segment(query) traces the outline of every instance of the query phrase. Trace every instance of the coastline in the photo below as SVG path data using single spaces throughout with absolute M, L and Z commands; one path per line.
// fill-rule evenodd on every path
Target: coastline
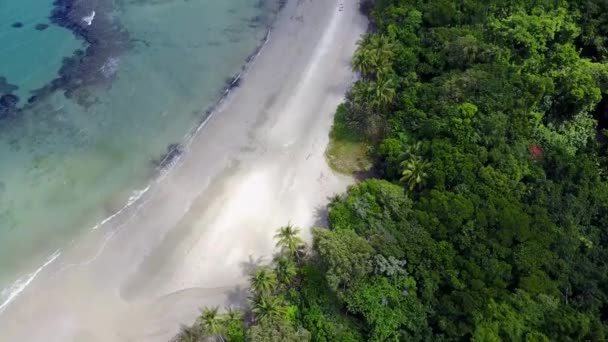
M 242 265 L 272 253 L 273 247 L 268 242 L 275 229 L 290 220 L 306 230 L 318 221 L 314 211 L 322 207 L 332 193 L 343 190 L 351 180 L 346 177 L 334 175 L 327 166 L 323 155 L 334 110 L 352 81 L 349 61 L 359 35 L 365 31 L 365 21 L 358 13 L 356 1 L 296 2 L 289 0 L 276 21 L 276 31 L 261 53 L 244 72 L 248 77 L 236 77 L 229 88 L 212 113 L 198 127 L 171 171 L 164 174 L 138 202 L 69 251 L 16 300 L 16 304 L 7 309 L 0 326 L 7 338 L 32 341 L 49 340 L 47 330 L 60 330 L 53 339 L 59 341 L 71 338 L 94 341 L 147 340 L 166 340 L 177 332 L 180 323 L 190 323 L 199 306 L 232 303 L 239 294 L 238 285 L 244 281 Z M 27 331 L 33 321 L 41 332 Z M 92 309 L 96 309 L 90 316 L 82 317 Z
M 131 190 L 131 194 L 122 207 L 96 223 L 89 229 L 93 231 L 101 228 L 129 210 L 133 205 L 137 205 L 153 184 L 159 181 L 166 175 L 178 164 L 183 152 L 184 147 L 189 146 L 196 135 L 209 119 L 213 116 L 217 109 L 226 99 L 234 89 L 238 87 L 240 82 L 261 52 L 269 39 L 273 24 L 285 4 L 281 3 L 279 8 L 268 15 L 272 18 L 266 26 L 264 36 L 254 50 L 245 58 L 244 63 L 237 74 L 228 78 L 228 82 L 219 92 L 219 97 L 207 108 L 200 112 L 205 114 L 201 117 L 201 121 L 185 134 L 182 143 L 167 145 L 167 151 L 156 163 L 157 174 L 150 179 L 144 188 Z M 0 315 L 35 279 L 43 271 L 60 257 L 63 249 L 57 249 L 45 258 L 39 267 L 21 275 L 10 285 L 0 289 L 2 290 L 0 298 Z M 55 8 L 50 19 L 56 24 L 69 30 L 78 38 L 91 43 L 87 37 L 88 31 L 79 29 L 78 16 L 71 12 L 68 19 L 66 8 L 69 1 L 59 0 L 54 3 Z M 62 89 L 57 80 L 53 80 L 53 89 L 48 86 L 43 87 L 48 94 Z M 69 77 L 59 75 L 57 79 L 69 79 Z M 79 86 L 84 87 L 89 85 L 80 83 Z M 42 92 L 43 89 L 38 89 L 34 92 Z M 99 252 L 101 252 L 105 244 L 103 244 Z M 32 100 L 26 105 L 32 105 Z M 63 71 L 59 70 L 59 74 Z

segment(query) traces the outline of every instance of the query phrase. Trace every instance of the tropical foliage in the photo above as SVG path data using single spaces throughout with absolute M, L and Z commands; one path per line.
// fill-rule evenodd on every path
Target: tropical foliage
M 247 310 L 246 315 L 234 308 L 229 308 L 221 315 L 218 308 L 204 308 L 196 323 L 191 327 L 184 327 L 175 342 L 226 341 L 236 342 L 243 341 L 274 342 L 285 341 L 299 342 L 310 340 L 311 336 L 298 320 L 299 312 L 297 305 L 300 300 L 298 293 L 302 279 L 301 266 L 307 257 L 306 248 L 299 234 L 300 229 L 289 224 L 277 230 L 275 235 L 276 245 L 279 251 L 275 256 L 271 264 L 259 266 L 250 273 L 249 280 L 250 286 L 249 290 L 250 296 L 246 304 Z
M 338 122 L 376 142 L 374 152 L 376 179 L 366 180 L 332 201 L 330 208 L 330 230 L 315 232 L 314 266 L 322 275 L 323 286 L 332 292 L 323 302 L 323 312 L 341 312 L 324 318 L 331 321 L 345 312 L 356 321 L 344 326 L 357 330 L 350 335 L 373 341 L 460 340 L 492 341 L 605 340 L 608 327 L 608 224 L 607 141 L 604 134 L 608 125 L 608 75 L 606 34 L 608 6 L 605 1 L 535 1 L 377 0 L 372 8 L 373 31 L 362 39 L 352 64 L 363 78 L 355 84 Z M 309 325 L 313 340 L 333 340 Z M 389 86 L 378 86 L 389 79 Z
M 274 272 L 276 282 L 261 287 L 252 281 L 255 323 L 247 335 L 250 340 L 377 341 L 607 341 L 608 337 L 608 81 L 608 3 L 603 0 L 484 0 L 364 0 L 373 22 L 372 31 L 362 39 L 352 65 L 362 75 L 341 107 L 335 123 L 372 143 L 375 178 L 365 180 L 333 199 L 329 207 L 329 229 L 315 229 L 311 252 L 306 254 L 293 228 L 281 230 L 276 237 L 283 255 L 295 264 L 279 258 L 264 272 Z M 220 333 L 205 326 L 211 335 Z

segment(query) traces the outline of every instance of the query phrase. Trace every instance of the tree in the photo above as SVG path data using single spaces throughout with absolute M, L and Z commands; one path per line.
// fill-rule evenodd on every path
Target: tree
M 295 227 L 290 223 L 285 226 L 280 228 L 274 236 L 277 241 L 276 244 L 277 247 L 281 248 L 281 251 L 290 255 L 295 255 L 299 263 L 300 261 L 300 253 L 304 248 L 304 244 L 301 238 L 299 237 L 300 229 Z
M 330 287 L 335 291 L 344 290 L 360 281 L 368 274 L 372 271 L 372 257 L 373 249 L 366 240 L 358 236 L 353 231 L 347 230 L 330 231 L 322 229 L 315 229 L 313 232 L 315 250 L 319 256 L 321 261 L 325 268 L 327 281 Z
M 400 153 L 399 158 L 402 161 L 406 161 L 413 158 L 417 158 L 417 156 L 419 156 L 422 151 L 422 141 L 418 141 L 412 144 L 408 144 L 404 151 Z
M 352 63 L 354 68 L 360 72 L 365 77 L 374 79 L 379 78 L 380 75 L 385 75 L 392 72 L 392 60 L 394 56 L 394 45 L 387 36 L 369 35 L 359 42 L 359 48 L 355 53 Z
M 191 327 L 182 327 L 180 334 L 176 337 L 176 342 L 198 342 L 202 341 L 203 337 L 203 335 L 199 328 L 197 326 L 193 326 Z
M 252 301 L 252 311 L 254 314 L 257 321 L 262 321 L 266 320 L 280 317 L 284 315 L 286 311 L 285 307 L 284 302 L 280 297 L 263 295 L 256 298 Z
M 249 340 L 253 342 L 303 342 L 310 341 L 310 333 L 302 328 L 296 329 L 286 320 L 278 318 L 273 318 L 271 319 L 264 320 L 255 325 L 250 329 Z
M 403 167 L 402 176 L 400 180 L 408 185 L 408 189 L 411 191 L 423 185 L 427 177 L 427 171 L 430 166 L 429 162 L 419 157 L 414 157 L 402 162 L 401 166 Z
M 229 307 L 225 316 L 225 325 L 226 339 L 231 342 L 244 342 L 246 338 L 246 327 L 244 323 L 244 317 L 243 312 L 238 309 L 233 308 Z
M 243 319 L 243 313 L 240 309 L 231 307 L 228 307 L 226 311 L 226 319 L 229 321 L 234 321 L 232 320 L 239 321 Z
M 256 296 L 263 296 L 271 294 L 277 284 L 277 278 L 275 273 L 267 266 L 258 267 L 249 279 L 252 290 Z
M 284 255 L 278 255 L 274 260 L 275 273 L 276 273 L 279 282 L 288 287 L 297 275 L 298 270 L 295 264 L 292 259 Z
M 389 76 L 381 76 L 377 80 L 369 82 L 369 91 L 371 95 L 371 104 L 373 108 L 378 111 L 382 111 L 389 105 L 392 103 L 396 95 L 396 91 L 394 79 Z
M 368 341 L 385 341 L 418 340 L 426 328 L 426 314 L 416 295 L 415 281 L 412 277 L 397 276 L 392 279 L 385 277 L 374 277 L 353 289 L 345 300 L 351 312 L 363 315 L 369 328 Z
M 219 317 L 218 313 L 219 307 L 215 307 L 213 308 L 207 308 L 203 309 L 199 318 L 201 327 L 203 331 L 209 334 L 213 337 L 216 337 L 223 342 L 224 340 L 223 334 L 224 332 L 223 320 Z
M 376 66 L 377 62 L 376 60 L 376 56 L 370 53 L 370 51 L 361 47 L 364 41 L 360 41 L 360 48 L 355 52 L 352 63 L 355 70 L 357 70 L 364 76 L 372 75 Z

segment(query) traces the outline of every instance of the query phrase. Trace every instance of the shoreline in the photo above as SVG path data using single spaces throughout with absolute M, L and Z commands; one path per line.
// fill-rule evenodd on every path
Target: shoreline
M 178 165 L 183 152 L 183 147 L 187 148 L 198 133 L 213 115 L 235 88 L 238 88 L 240 82 L 255 63 L 256 59 L 260 54 L 270 38 L 274 23 L 285 4 L 281 2 L 279 8 L 273 13 L 269 14 L 271 18 L 266 28 L 266 32 L 260 42 L 253 51 L 245 59 L 244 63 L 237 74 L 229 78 L 230 82 L 219 91 L 220 95 L 216 101 L 203 111 L 204 115 L 198 124 L 184 135 L 183 141 L 177 144 L 172 144 L 167 147 L 167 153 L 163 154 L 158 162 L 157 170 L 157 174 L 150 179 L 143 189 L 134 189 L 129 197 L 123 206 L 112 214 L 97 222 L 89 230 L 94 231 L 102 228 L 113 220 L 121 215 L 131 207 L 137 204 L 145 195 L 153 184 L 160 180 L 169 172 Z M 3 288 L 0 288 L 0 294 L 4 295 L 4 291 L 10 290 L 4 297 L 7 299 L 0 303 L 0 316 L 9 305 L 34 281 L 37 276 L 61 256 L 62 249 L 58 249 L 44 259 L 43 263 L 36 269 L 28 273 L 20 275 L 14 282 Z M 86 41 L 86 37 L 80 36 L 74 30 L 73 34 L 80 37 Z M 103 244 L 101 248 L 100 253 L 103 249 Z
M 212 111 L 191 134 L 181 155 L 171 163 L 171 170 L 153 181 L 149 191 L 101 229 L 95 230 L 41 274 L 5 312 L 0 327 L 7 338 L 32 341 L 49 340 L 45 330 L 57 331 L 55 341 L 74 339 L 94 341 L 151 340 L 166 341 L 177 333 L 180 323 L 190 323 L 200 306 L 231 303 L 243 298 L 238 285 L 244 281 L 243 266 L 272 253 L 274 247 L 270 239 L 276 228 L 290 220 L 307 231 L 323 219 L 314 212 L 322 209 L 331 194 L 344 190 L 352 181 L 349 177 L 336 175 L 329 170 L 324 155 L 334 110 L 353 80 L 350 59 L 360 34 L 364 33 L 366 22 L 358 12 L 356 1 L 320 1 L 302 2 L 293 0 L 287 2 L 275 22 L 277 34 L 268 35 L 252 62 L 234 78 Z M 30 331 L 31 322 L 35 322 L 40 332 Z

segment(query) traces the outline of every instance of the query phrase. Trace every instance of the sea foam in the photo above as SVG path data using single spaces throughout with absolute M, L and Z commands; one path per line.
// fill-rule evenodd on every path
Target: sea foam
M 133 191 L 126 204 L 119 210 L 94 226 L 91 230 L 96 230 L 104 225 L 119 215 L 136 202 L 150 189 L 150 186 L 147 186 L 147 187 L 141 190 L 137 190 Z
M 0 305 L 0 313 L 2 313 L 6 308 L 21 292 L 25 290 L 28 285 L 35 279 L 40 272 L 58 258 L 61 254 L 59 250 L 57 250 L 48 258 L 46 262 L 35 271 L 27 275 L 20 278 L 16 281 L 10 286 L 1 290 L 0 293 L 0 300 L 3 302 Z
M 92 11 L 90 15 L 88 16 L 83 17 L 82 20 L 84 22 L 89 26 L 91 25 L 95 17 L 96 13 L 95 11 Z

